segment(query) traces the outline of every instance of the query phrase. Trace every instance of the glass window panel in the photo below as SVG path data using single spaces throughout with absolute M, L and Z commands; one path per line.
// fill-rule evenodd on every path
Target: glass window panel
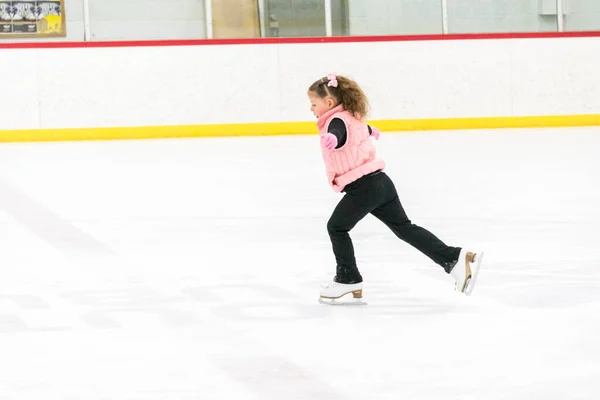
M 348 20 L 346 30 L 348 35 L 360 36 L 365 35 L 399 35 L 422 34 L 443 34 L 442 11 L 442 0 L 332 0 L 332 18 L 335 32 L 336 24 L 342 27 L 344 18 Z
M 325 9 L 323 0 L 264 0 L 264 15 L 265 37 L 295 37 L 326 36 L 325 17 Z
M 161 39 L 197 39 L 206 37 L 204 0 L 100 0 L 89 2 L 90 8 L 90 29 L 93 40 L 132 40 Z
M 449 33 L 490 33 L 513 32 L 550 32 L 558 30 L 556 10 L 552 10 L 547 7 L 553 0 L 448 0 L 448 21 Z
M 600 0 L 569 0 L 563 1 L 564 7 L 564 31 L 600 31 Z
M 331 0 L 332 14 L 332 32 L 333 36 L 346 36 L 350 35 L 349 16 L 349 9 L 348 0 Z

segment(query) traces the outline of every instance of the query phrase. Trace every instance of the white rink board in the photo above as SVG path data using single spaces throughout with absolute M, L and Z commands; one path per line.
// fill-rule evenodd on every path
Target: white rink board
M 330 72 L 346 74 L 357 80 L 368 94 L 372 107 L 372 119 L 418 119 L 458 117 L 535 116 L 600 113 L 600 50 L 600 38 L 555 38 L 355 43 L 238 45 L 166 47 L 39 49 L 0 49 L 0 76 L 4 77 L 0 102 L 3 129 L 67 128 L 281 122 L 312 121 L 305 90 L 313 81 Z

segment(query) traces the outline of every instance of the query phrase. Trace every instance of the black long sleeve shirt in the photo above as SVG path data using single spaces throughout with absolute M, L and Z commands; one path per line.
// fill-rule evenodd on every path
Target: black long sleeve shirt
M 329 124 L 327 132 L 331 133 L 331 134 L 335 135 L 338 141 L 336 148 L 337 149 L 341 148 L 345 143 L 347 139 L 347 131 L 346 126 L 342 119 L 338 118 L 333 118 Z M 369 134 L 372 134 L 372 130 L 370 126 L 366 125 L 368 126 Z

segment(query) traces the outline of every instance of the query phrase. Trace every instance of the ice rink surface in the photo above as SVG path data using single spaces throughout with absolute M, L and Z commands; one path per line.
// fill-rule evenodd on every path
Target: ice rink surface
M 368 216 L 351 233 L 364 282 L 366 307 L 334 307 L 317 304 L 319 284 L 333 277 L 334 261 L 325 225 L 340 196 L 327 187 L 317 136 L 164 140 L 0 145 L 0 400 L 195 400 L 199 399 L 274 400 L 404 399 L 425 400 L 590 400 L 600 398 L 600 128 L 563 129 L 383 133 L 376 145 L 411 220 L 450 244 L 487 252 L 473 296 L 464 298 L 454 292 L 451 278 L 425 256 L 398 239 L 375 218 Z

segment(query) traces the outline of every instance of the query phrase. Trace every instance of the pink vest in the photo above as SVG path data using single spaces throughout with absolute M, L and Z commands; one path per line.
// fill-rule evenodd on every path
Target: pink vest
M 346 126 L 347 132 L 347 138 L 345 143 L 341 148 L 329 150 L 322 146 L 322 153 L 326 169 L 327 180 L 335 192 L 341 192 L 345 186 L 365 175 L 385 168 L 385 164 L 383 160 L 376 158 L 376 150 L 371 140 L 367 125 L 365 122 L 356 118 L 348 111 L 344 110 L 343 105 L 339 105 L 327 112 L 320 117 L 317 123 L 320 136 L 326 135 L 330 121 L 334 118 L 339 118 L 343 120 Z

